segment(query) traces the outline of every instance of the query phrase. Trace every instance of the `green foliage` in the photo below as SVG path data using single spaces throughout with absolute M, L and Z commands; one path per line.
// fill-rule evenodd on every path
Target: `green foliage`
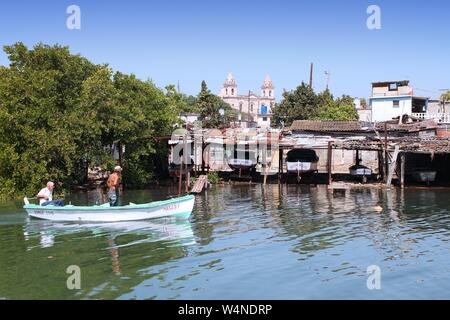
M 133 75 L 126 75 L 119 72 L 114 73 L 107 65 L 97 65 L 78 55 L 72 55 L 67 47 L 38 44 L 31 50 L 21 43 L 3 48 L 10 60 L 10 66 L 0 68 L 0 147 L 2 151 L 0 155 L 0 194 L 4 197 L 9 197 L 19 193 L 34 194 L 49 180 L 57 182 L 59 188 L 68 188 L 84 181 L 83 161 L 87 161 L 93 165 L 110 166 L 114 165 L 111 155 L 112 144 L 127 146 L 123 161 L 125 182 L 131 185 L 139 185 L 147 182 L 153 175 L 162 155 L 165 151 L 153 137 L 170 134 L 179 112 L 184 105 L 178 93 L 168 90 L 167 94 L 148 81 L 141 81 Z
M 274 115 L 273 120 L 274 125 L 278 125 L 290 126 L 294 120 L 358 120 L 358 115 L 353 100 L 350 96 L 345 95 L 335 100 L 329 89 L 317 94 L 306 84 L 302 83 L 296 90 L 283 93 L 283 99 L 280 104 L 276 105 L 273 111 Z
M 323 102 L 325 102 L 321 105 L 319 114 L 317 118 L 319 120 L 326 120 L 349 121 L 354 121 L 359 119 L 358 114 L 356 110 L 353 98 L 349 96 L 345 95 L 335 100 L 334 101 L 330 94 Z M 328 98 L 331 96 L 331 99 Z
M 208 182 L 211 184 L 216 184 L 220 183 L 221 180 L 219 176 L 218 172 L 209 172 L 208 175 Z
M 190 112 L 197 113 L 201 111 L 197 108 L 197 98 L 192 96 L 188 96 L 184 94 L 177 91 L 175 85 L 168 85 L 170 86 L 166 86 L 166 96 L 170 99 L 170 103 L 175 107 L 178 108 L 179 112 Z
M 284 124 L 284 126 L 290 126 L 294 120 L 306 120 L 315 118 L 318 114 L 319 110 L 319 98 L 309 86 L 302 82 L 302 84 L 292 91 L 287 91 L 283 93 L 283 99 L 280 104 L 276 105 L 273 110 L 273 122 L 277 125 Z
M 208 128 L 220 128 L 227 127 L 231 121 L 233 121 L 237 118 L 237 114 L 228 103 L 224 102 L 221 98 L 211 93 L 207 86 L 206 82 L 202 80 L 201 90 L 198 96 L 197 101 L 197 108 L 200 112 L 203 127 Z M 224 117 L 219 112 L 222 108 L 224 112 Z

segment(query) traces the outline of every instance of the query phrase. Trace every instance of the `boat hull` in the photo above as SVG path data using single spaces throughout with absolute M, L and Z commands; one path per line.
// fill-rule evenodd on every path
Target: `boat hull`
M 99 206 L 89 207 L 66 206 L 62 207 L 29 205 L 25 205 L 24 208 L 30 217 L 47 220 L 58 221 L 75 221 L 106 222 L 135 221 L 166 217 L 170 216 L 182 219 L 188 219 L 192 212 L 194 204 L 194 196 L 185 196 L 187 197 L 178 198 L 141 205 L 131 205 L 120 207 Z
M 355 176 L 371 176 L 373 172 L 372 171 L 370 168 L 366 168 L 360 167 L 362 168 L 354 168 L 350 169 L 350 175 Z
M 287 169 L 288 173 L 295 174 L 299 174 L 316 172 L 318 167 L 318 163 L 316 162 L 304 162 L 298 161 L 296 162 L 287 162 Z
M 256 161 L 249 160 L 245 159 L 229 159 L 228 162 L 229 167 L 234 170 L 239 170 L 248 171 L 253 170 L 256 166 L 257 165 Z
M 428 182 L 433 182 L 436 180 L 437 172 L 435 171 L 417 171 L 412 174 L 413 178 L 418 182 L 425 182 L 430 183 Z

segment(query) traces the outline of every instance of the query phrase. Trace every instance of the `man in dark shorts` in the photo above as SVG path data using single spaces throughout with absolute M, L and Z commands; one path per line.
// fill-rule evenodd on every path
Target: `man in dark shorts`
M 121 175 L 122 169 L 120 166 L 116 166 L 113 173 L 109 176 L 107 183 L 108 189 L 108 197 L 111 208 L 119 205 L 119 179 Z

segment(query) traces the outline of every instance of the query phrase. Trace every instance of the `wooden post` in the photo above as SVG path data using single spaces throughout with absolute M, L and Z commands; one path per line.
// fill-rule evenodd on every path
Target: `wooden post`
M 179 179 L 178 192 L 178 196 L 181 196 L 182 184 L 183 168 L 183 157 L 181 157 L 180 162 Z
M 398 155 L 399 153 L 399 145 L 396 145 L 395 148 L 394 154 L 392 160 L 389 170 L 388 178 L 387 179 L 387 187 L 390 187 L 392 183 L 393 176 L 396 169 Z
M 401 188 L 404 188 L 405 184 L 405 173 L 406 167 L 405 169 L 406 163 L 406 157 L 405 153 L 402 153 L 401 156 L 401 179 L 400 177 L 401 183 Z
M 332 143 L 330 140 L 328 143 L 327 161 L 328 181 L 328 185 L 331 185 L 332 183 L 332 155 L 333 151 L 332 147 Z
M 279 184 L 281 183 L 281 179 L 283 168 L 283 151 L 282 147 L 279 147 L 279 165 L 278 180 Z
M 197 140 L 197 136 L 196 138 L 195 132 L 193 136 L 194 140 L 193 146 L 194 152 L 194 161 L 193 165 L 194 173 L 194 177 L 197 177 L 197 158 L 198 152 Z
M 205 166 L 204 155 L 205 147 L 204 136 L 202 133 L 202 142 L 201 159 L 202 160 L 201 169 L 202 173 L 206 172 L 205 171 Z
M 388 179 L 389 167 L 389 163 L 388 144 L 388 137 L 387 126 L 387 122 L 385 122 L 384 125 L 384 131 L 385 135 L 384 140 L 384 168 L 385 166 L 384 173 L 384 178 L 386 183 L 388 182 L 387 179 Z
M 184 151 L 183 151 L 185 167 L 185 187 L 186 193 L 189 193 L 189 181 L 190 175 L 188 167 L 188 162 L 189 157 L 187 147 L 187 135 L 184 136 L 183 147 Z
M 381 180 L 384 181 L 384 161 L 383 154 L 384 154 L 382 150 L 379 150 L 378 153 L 378 169 Z

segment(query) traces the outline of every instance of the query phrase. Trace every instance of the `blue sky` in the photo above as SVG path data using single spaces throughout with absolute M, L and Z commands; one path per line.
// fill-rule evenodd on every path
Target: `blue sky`
M 309 63 L 315 63 L 314 86 L 316 90 L 323 90 L 326 84 L 325 69 L 331 72 L 330 87 L 335 95 L 347 94 L 360 97 L 370 96 L 370 82 L 385 80 L 410 79 L 417 95 L 437 97 L 440 89 L 450 88 L 450 36 L 449 1 L 421 1 L 391 0 L 387 1 L 327 0 L 308 1 L 296 0 L 259 1 L 173 0 L 169 1 L 59 0 L 23 1 L 17 0 L 0 2 L 0 46 L 20 41 L 29 46 L 39 43 L 68 45 L 73 53 L 79 53 L 96 63 L 107 63 L 115 70 L 135 74 L 142 79 L 151 78 L 159 87 L 180 82 L 181 90 L 189 94 L 197 94 L 202 80 L 206 80 L 211 91 L 217 94 L 228 72 L 233 72 L 242 94 L 250 89 L 258 92 L 266 73 L 271 75 L 279 98 L 283 89 L 290 90 L 309 78 Z M 81 30 L 67 30 L 66 25 L 66 9 L 71 3 L 81 7 Z M 380 5 L 382 30 L 369 30 L 365 24 L 369 15 L 365 12 L 370 4 Z M 5 65 L 9 62 L 3 51 L 0 55 L 0 64 Z

